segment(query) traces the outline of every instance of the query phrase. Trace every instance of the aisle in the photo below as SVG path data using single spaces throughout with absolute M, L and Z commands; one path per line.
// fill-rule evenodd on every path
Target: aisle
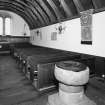
M 28 103 L 27 105 L 35 105 L 33 104 L 29 104 L 29 102 L 33 102 L 31 101 L 35 102 L 33 103 L 38 102 L 34 100 L 39 99 L 39 97 L 41 97 L 37 91 L 35 91 L 35 88 L 31 85 L 30 81 L 28 81 L 25 77 L 20 71 L 18 68 L 16 63 L 14 59 L 11 58 L 13 57 L 7 56 L 0 56 L 0 105 L 18 105 L 18 103 Z M 23 104 L 25 105 L 27 104 Z M 39 105 L 38 103 L 37 105 Z M 46 98 L 47 100 L 47 97 Z

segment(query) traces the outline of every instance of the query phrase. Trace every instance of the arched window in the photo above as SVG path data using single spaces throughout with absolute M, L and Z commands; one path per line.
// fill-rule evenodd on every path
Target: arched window
M 4 35 L 10 35 L 11 33 L 11 18 L 9 17 L 5 17 L 1 16 L 0 19 L 0 35 L 6 36 Z
M 11 25 L 11 20 L 8 16 L 6 19 L 5 17 L 5 35 L 10 35 Z
M 0 17 L 0 35 L 3 35 L 3 19 L 4 18 Z

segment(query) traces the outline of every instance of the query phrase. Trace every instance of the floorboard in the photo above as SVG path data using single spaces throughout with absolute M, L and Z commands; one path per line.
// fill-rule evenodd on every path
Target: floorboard
M 10 56 L 0 56 L 0 105 L 42 105 L 43 102 L 43 105 L 45 105 L 47 101 L 47 98 L 48 94 L 44 95 L 43 93 L 43 95 L 36 91 L 34 87 L 31 85 L 30 81 L 25 78 L 24 74 L 22 74 L 18 68 L 16 63 L 14 59 Z

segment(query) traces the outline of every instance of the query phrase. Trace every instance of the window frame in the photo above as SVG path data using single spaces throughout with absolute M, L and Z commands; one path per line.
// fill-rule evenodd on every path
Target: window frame
M 3 19 L 0 15 L 0 20 L 1 18 L 0 22 L 1 20 L 0 24 L 1 22 L 1 26 L 0 30 L 2 30 L 0 33 L 1 36 L 3 33 Z
M 10 35 L 11 33 L 11 17 L 6 17 L 5 20 L 5 35 Z M 9 34 L 7 34 L 8 32 L 6 32 L 6 19 L 9 19 L 10 23 L 9 24 L 10 27 L 9 28 Z
M 0 18 L 2 18 L 3 23 L 2 21 L 3 25 L 2 27 L 3 27 L 1 36 L 4 36 L 12 34 L 11 33 L 11 16 L 5 15 L 7 16 L 3 15 L 5 16 L 1 15 L 0 14 Z M 6 32 L 6 18 L 9 18 L 10 20 L 10 30 L 9 34 L 5 34 L 9 32 Z

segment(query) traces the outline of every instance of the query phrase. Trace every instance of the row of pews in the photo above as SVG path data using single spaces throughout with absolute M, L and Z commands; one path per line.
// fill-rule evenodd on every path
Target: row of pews
M 55 64 L 60 61 L 70 60 L 74 60 L 77 61 L 82 62 L 89 66 L 93 74 L 94 68 L 94 58 L 92 57 L 80 56 L 82 55 L 77 53 L 66 51 L 55 49 L 49 48 L 38 46 L 32 45 L 29 43 L 22 43 L 24 44 L 19 43 L 21 44 L 16 44 L 10 47 L 11 49 L 11 54 L 16 60 L 17 64 L 21 71 L 23 72 L 27 79 L 29 79 L 34 87 L 35 87 L 37 91 L 42 91 L 51 90 L 57 87 L 57 83 L 58 83 L 56 79 L 55 78 L 54 74 Z
M 10 47 L 7 41 L 0 41 L 0 54 L 4 53 L 7 54 L 5 53 L 10 53 Z

